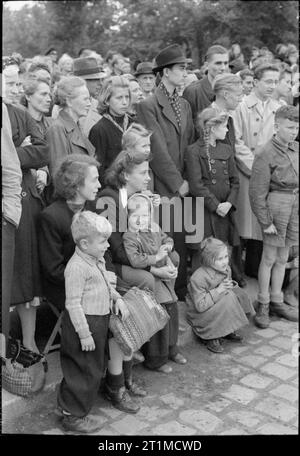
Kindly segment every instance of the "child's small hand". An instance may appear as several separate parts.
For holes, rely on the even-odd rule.
[[[219,294],[226,293],[232,288],[231,283],[229,283],[229,281],[224,280],[224,281],[220,283],[218,287],[216,287],[216,289]]]
[[[80,339],[82,351],[94,351],[95,349],[95,343],[93,338],[91,335],[85,338],[81,339]]]
[[[115,314],[117,315],[121,314],[122,321],[123,320],[127,320],[125,319],[129,317],[129,312],[127,307],[123,299],[120,298],[115,301],[114,311],[115,309]]]
[[[173,244],[171,243],[167,243],[163,245],[165,246],[165,247],[168,253],[169,253],[171,252],[173,248]]]
[[[162,245],[159,250],[157,254],[156,255],[156,261],[157,263],[162,260],[166,258],[168,255],[168,251],[166,247],[166,245]]]
[[[297,257],[299,256],[295,257],[292,263],[292,268],[299,268],[299,257]]]
[[[278,234],[277,231],[277,230],[274,224],[271,224],[269,227],[263,230],[265,232],[263,233],[270,234]]]

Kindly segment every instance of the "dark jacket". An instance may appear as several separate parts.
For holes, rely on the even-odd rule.
[[[58,199],[42,211],[39,218],[38,231],[39,251],[42,271],[43,287],[44,296],[54,305],[59,309],[63,309],[65,305],[65,284],[64,273],[66,265],[73,254],[75,250],[75,244],[72,237],[71,230],[71,225],[74,214],[64,199]],[[88,202],[84,208],[88,210],[94,210],[94,204]],[[104,257],[108,261],[107,270],[113,270],[111,264],[107,255]]]
[[[179,128],[173,109],[167,97],[160,88],[156,88],[155,93],[137,105],[137,121],[142,124],[152,132],[151,139],[151,150],[153,158],[150,163],[154,176],[154,190],[162,196],[172,197],[176,195],[183,182],[185,169],[184,154],[187,145],[192,144],[194,140],[194,131],[190,106],[187,101],[180,97],[181,117],[181,127]]]
[[[217,142],[216,148],[210,147],[209,151],[211,158],[212,171],[210,172],[204,143],[199,140],[187,148],[186,155],[187,174],[191,195],[195,197],[204,197],[204,237],[213,236],[227,242],[231,245],[238,245],[238,234],[235,226],[234,213],[239,187],[239,181],[233,153],[231,147],[225,143]],[[232,206],[229,212],[224,218],[216,214],[217,206],[223,202],[230,202]]]
[[[30,115],[25,108],[7,105],[7,107],[12,129],[12,137],[20,162],[22,173],[22,213],[20,223],[16,234],[16,238],[13,287],[12,290],[12,304],[17,304],[27,302],[33,299],[34,296],[41,296],[40,269],[37,244],[36,221],[38,213],[42,210],[43,202],[39,194],[36,189],[36,179],[33,170],[38,169],[48,164],[48,148],[46,143],[38,129],[35,121]],[[28,136],[30,135],[31,145],[21,146],[22,142]]]
[[[89,135],[89,139],[94,146],[95,150],[96,157],[99,162],[101,166],[99,170],[99,179],[103,187],[104,185],[104,177],[106,169],[107,169],[121,151],[122,149],[122,131],[108,119],[103,116],[91,129]]]
[[[206,75],[204,78],[191,84],[185,89],[183,93],[183,97],[188,101],[191,107],[193,119],[196,126],[196,120],[197,114],[201,112],[206,108],[214,101],[215,97],[212,87]]]
[[[94,146],[90,142],[87,137],[85,137],[79,127],[68,113],[62,109],[59,113],[57,119],[52,124],[46,134],[46,139],[49,145],[49,152],[50,158],[49,167],[50,175],[52,176],[59,162],[68,155],[73,154],[84,154],[94,156],[95,152]]]
[[[273,220],[272,214],[267,203],[267,199],[269,192],[276,191],[287,191],[299,188],[299,142],[290,143],[288,148],[284,150],[281,144],[274,137],[263,147],[262,151],[255,157],[250,178],[249,191],[250,204],[253,211],[263,229],[267,228],[272,224]]]

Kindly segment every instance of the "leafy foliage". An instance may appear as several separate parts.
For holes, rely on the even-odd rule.
[[[44,52],[51,45],[55,45],[60,53],[66,52],[76,57],[80,47],[90,47],[103,55],[110,49],[118,50],[134,59],[152,59],[162,47],[174,42],[182,44],[185,48],[187,55],[191,55],[196,65],[201,64],[207,48],[215,42],[228,47],[234,42],[239,42],[246,56],[253,45],[266,46],[273,50],[278,42],[287,42],[298,43],[298,2],[294,1],[202,0],[96,0],[92,1],[36,1],[33,7],[25,6],[20,11],[11,11],[4,3],[3,16],[3,49],[5,55],[13,51],[20,52],[23,56],[28,57]]]

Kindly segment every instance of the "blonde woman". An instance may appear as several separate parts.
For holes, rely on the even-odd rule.
[[[233,246],[239,243],[239,238],[234,216],[236,201],[239,189],[239,181],[233,153],[230,145],[223,142],[228,130],[227,125],[228,115],[213,108],[206,108],[198,117],[199,126],[202,130],[202,135],[203,139],[199,139],[192,145],[187,148],[186,160],[188,180],[191,194],[195,197],[204,197],[204,237],[213,236]],[[192,246],[196,251],[193,257],[193,270],[200,266],[199,245],[194,243]]]
[[[55,102],[61,109],[57,117],[49,129],[46,136],[49,146],[50,163],[49,164],[50,175],[52,176],[60,161],[68,155],[76,153],[94,156],[94,147],[84,135],[79,127],[78,122],[80,118],[86,116],[91,105],[89,92],[84,80],[75,76],[63,77],[58,83],[55,95]]]
[[[89,135],[89,139],[96,149],[96,154],[97,160],[101,163],[100,176],[100,181],[103,186],[104,183],[104,174],[106,170],[118,155],[122,148],[121,144],[123,134],[129,127],[131,120],[127,113],[131,102],[131,93],[128,79],[122,76],[112,76],[103,85],[99,98],[99,111],[102,117],[92,128]]]

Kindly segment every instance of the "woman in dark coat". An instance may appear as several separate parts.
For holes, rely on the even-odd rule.
[[[187,171],[190,193],[195,197],[204,197],[204,238],[212,236],[221,240],[231,246],[239,245],[239,238],[235,220],[235,208],[236,200],[239,188],[239,181],[237,171],[233,154],[230,146],[220,141],[226,137],[228,115],[224,113],[218,113],[216,109],[212,108],[206,108],[199,116],[199,120],[200,126],[204,132],[203,139],[199,139],[192,145],[187,148],[186,155],[186,161]],[[199,244],[192,244],[191,248],[196,251],[193,255],[193,272],[200,266]]]
[[[92,128],[89,135],[89,139],[94,146],[96,151],[96,156],[101,165],[100,172],[100,182],[104,187],[104,175],[106,170],[118,155],[122,148],[122,135],[128,128],[132,120],[127,113],[131,102],[131,96],[129,82],[124,76],[113,76],[106,81],[103,86],[99,98],[99,111],[103,116]]]
[[[16,233],[15,257],[14,262],[14,273],[11,304],[17,306],[17,310],[20,317],[22,328],[23,345],[33,351],[38,352],[35,340],[36,305],[39,305],[39,298],[42,294],[36,228],[37,218],[43,207],[43,202],[36,186],[36,177],[34,171],[48,164],[49,158],[47,144],[29,113],[24,108],[13,105],[7,103],[7,108],[12,128],[13,141],[17,151],[21,166],[22,172],[22,213],[20,223]]]

